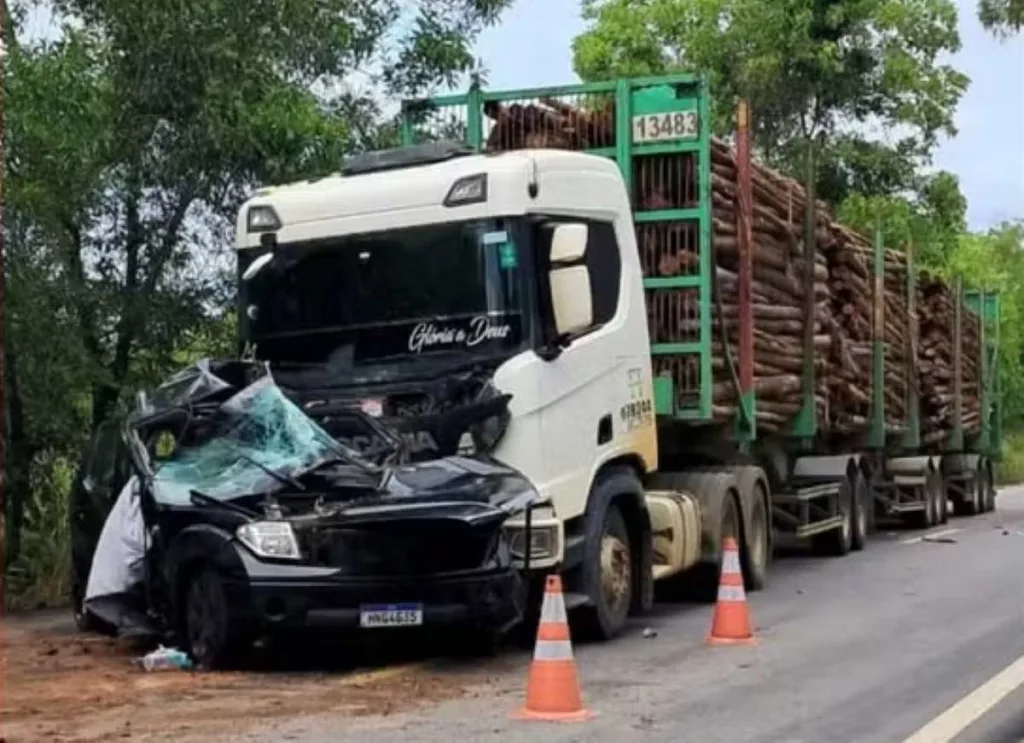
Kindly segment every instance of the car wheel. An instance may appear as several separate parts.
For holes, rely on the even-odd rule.
[[[209,568],[199,573],[188,585],[185,604],[185,634],[188,651],[198,666],[210,669],[221,668],[236,660],[237,653],[244,647],[246,636],[242,627],[232,619],[232,614],[223,581],[218,573]]]
[[[117,631],[115,627],[106,622],[84,609],[81,596],[74,596],[72,603],[72,608],[74,621],[77,628],[81,633],[98,634],[111,637],[117,636]]]

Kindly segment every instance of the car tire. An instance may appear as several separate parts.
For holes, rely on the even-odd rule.
[[[112,625],[84,609],[82,597],[76,594],[72,600],[72,605],[73,617],[76,627],[80,632],[90,634],[97,634],[109,637],[113,637],[117,636],[117,629]]]
[[[242,624],[234,619],[222,578],[214,569],[203,569],[188,583],[185,594],[183,622],[186,648],[197,666],[211,670],[227,667],[237,662],[239,654],[246,647],[249,636]]]

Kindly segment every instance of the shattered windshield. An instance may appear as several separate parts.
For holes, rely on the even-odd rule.
[[[204,425],[205,430],[194,442],[181,444],[171,458],[163,462],[155,473],[153,492],[159,502],[171,505],[186,505],[190,503],[190,490],[196,490],[213,498],[226,499],[248,494],[276,491],[282,487],[281,478],[292,478],[327,460],[351,458],[354,453],[339,444],[289,400],[268,375],[227,400]],[[280,476],[274,478],[267,470]]]
[[[528,334],[524,266],[529,234],[516,219],[485,219],[405,228],[362,235],[350,235],[283,245],[277,269],[261,272],[255,279],[241,282],[240,291],[242,329],[246,339],[255,345],[258,358],[271,361],[344,363],[349,366],[442,353],[495,355],[522,347]],[[241,272],[255,258],[255,254],[239,254]]]

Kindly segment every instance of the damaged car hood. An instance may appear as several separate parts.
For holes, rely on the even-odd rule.
[[[522,474],[487,455],[453,456],[396,466],[381,466],[336,440],[291,400],[276,383],[267,366],[255,363],[203,361],[176,375],[142,404],[128,427],[148,456],[149,488],[156,503],[172,507],[193,507],[197,491],[205,498],[241,506],[258,514],[261,509],[294,521],[345,521],[454,518],[471,523],[500,521],[539,502],[539,494]],[[160,461],[151,454],[152,432],[169,420],[176,422],[174,453]],[[391,431],[381,430],[381,435],[401,442]]]

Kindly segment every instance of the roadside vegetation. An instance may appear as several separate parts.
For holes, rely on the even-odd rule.
[[[231,352],[234,347],[231,242],[235,211],[252,187],[330,172],[344,153],[397,142],[393,100],[466,85],[470,73],[482,74],[471,52],[474,41],[515,0],[386,0],[353,4],[343,0],[252,1],[236,4],[199,0],[180,6],[119,0],[1,0],[4,17],[4,198],[5,291],[4,394],[4,601],[14,609],[57,604],[67,595],[69,552],[66,495],[82,445],[100,422],[131,399],[131,392],[196,357]],[[1000,373],[1006,397],[1005,428],[1024,431],[1024,223],[1008,223],[979,234],[966,230],[966,202],[955,175],[929,167],[940,136],[955,136],[954,111],[970,80],[940,61],[958,49],[957,7],[952,0],[702,0],[583,0],[586,29],[572,44],[576,72],[582,80],[699,69],[711,75],[719,131],[726,134],[734,96],[745,95],[753,104],[757,156],[799,176],[810,145],[816,149],[818,192],[836,205],[843,219],[864,230],[884,229],[890,246],[913,243],[920,259],[935,270],[963,273],[970,284],[1003,291],[1003,350]],[[983,0],[978,13],[996,35],[1020,32],[1019,0]],[[1024,480],[1024,433],[1008,435],[1003,481]],[[884,142],[863,133],[868,125],[902,133]],[[45,39],[34,35],[52,12],[56,25]]]

